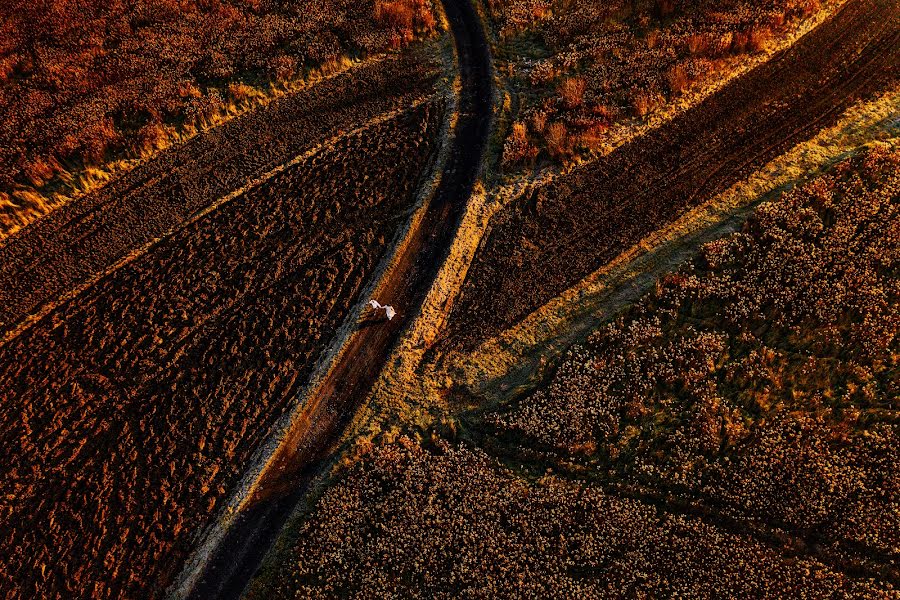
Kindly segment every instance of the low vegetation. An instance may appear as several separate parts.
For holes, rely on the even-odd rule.
[[[523,401],[514,411],[490,418],[496,425],[563,452],[611,458],[663,442],[658,428],[664,426],[676,437],[656,449],[661,457],[676,462],[672,471],[685,474],[679,453],[688,449],[699,455],[738,445],[752,435],[753,423],[796,410],[812,411],[850,424],[893,408],[897,396],[896,365],[900,319],[898,274],[900,210],[898,206],[900,153],[877,149],[838,165],[833,170],[757,209],[742,232],[704,245],[700,259],[661,280],[652,296],[592,335],[585,344],[573,350],[548,387]]]
[[[293,2],[278,0],[147,0],[142,2],[59,0],[13,0],[0,4],[0,134],[0,237],[28,223],[71,197],[89,190],[108,179],[124,160],[144,157],[257,102],[275,87],[305,77],[313,69],[328,71],[344,59],[401,48],[418,35],[433,33],[436,23],[428,0]]]
[[[207,583],[242,584],[248,560],[269,549],[269,526],[298,506],[248,592],[247,598],[420,597],[424,598],[837,597],[900,599],[900,156],[895,109],[900,82],[900,2],[891,0],[472,0],[491,24],[495,71],[482,67],[483,40],[470,12],[446,1],[460,61],[451,77],[449,45],[414,43],[437,32],[436,0],[10,0],[0,8],[0,385],[0,598],[163,598],[182,569],[210,556],[202,545],[255,545],[234,567],[198,574]],[[203,534],[233,524],[240,499],[251,517],[221,539]],[[365,306],[372,295],[398,309],[389,321]]]
[[[840,164],[759,208],[742,231],[706,245],[696,260],[661,280],[655,291],[572,350],[543,388],[505,404],[456,415],[435,431],[359,444],[358,459],[338,468],[337,479],[296,526],[291,539],[253,587],[250,598],[321,597],[356,593],[429,597],[526,596],[620,597],[626,595],[701,597],[780,597],[791,596],[898,597],[898,478],[897,379],[900,242],[900,153],[877,147]]]
[[[776,546],[662,506],[603,491],[599,487],[550,474],[530,479],[517,474],[480,450],[438,441],[434,449],[425,449],[405,437],[397,442],[377,447],[321,497],[313,513],[296,532],[296,545],[282,554],[278,572],[256,582],[247,598],[329,598],[337,596],[400,596],[418,598],[541,597],[620,598],[624,595],[655,597],[776,597],[795,596],[877,598],[898,597],[889,585],[852,578],[808,556],[793,556]]]
[[[537,448],[624,480],[701,501],[736,518],[768,523],[823,549],[848,565],[873,560],[896,582],[897,541],[900,535],[896,520],[888,517],[900,503],[894,474],[884,466],[897,460],[898,356],[900,349],[900,239],[897,234],[900,223],[900,152],[875,150],[839,164],[830,172],[758,209],[743,231],[705,246],[699,259],[660,281],[655,292],[571,351],[547,387],[486,420],[493,434],[517,446]]]
[[[818,0],[769,0],[762,2],[738,0],[712,0],[701,2],[666,0],[620,0],[598,4],[590,0],[485,0],[503,48],[501,69],[517,101],[513,126],[503,149],[503,164],[509,171],[547,159],[561,162],[602,147],[609,129],[618,124],[643,121],[659,108],[672,103],[694,87],[722,78],[748,56],[765,51],[773,41],[785,36],[797,23],[816,14],[823,7]]]
[[[362,65],[275,100],[217,126],[215,130],[174,147],[124,173],[91,194],[54,210],[39,222],[0,243],[0,331],[7,333],[32,315],[45,311],[61,296],[103,274],[110,267],[137,249],[184,226],[197,215],[248,187],[248,182],[264,179],[286,165],[328,145],[350,130],[384,119],[400,107],[416,106],[434,94],[440,71],[438,64],[419,53],[405,53]]]

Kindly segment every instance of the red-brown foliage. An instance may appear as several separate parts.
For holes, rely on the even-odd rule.
[[[568,476],[545,475],[521,476],[481,450],[437,440],[430,451],[405,437],[396,442],[377,446],[321,497],[270,570],[250,589],[249,600],[278,598],[389,597],[432,598],[619,598],[630,595],[652,598],[737,598],[813,596],[874,598],[891,597],[892,587],[882,582],[852,577],[806,553],[786,551],[759,535],[693,515],[679,504],[610,489]]]
[[[578,77],[568,77],[563,80],[558,89],[558,93],[566,108],[570,110],[580,107],[583,103],[586,86],[585,79]]]
[[[453,307],[443,338],[447,345],[470,348],[508,328],[673,221],[689,209],[710,200],[784,152],[837,122],[845,109],[873,95],[895,89],[900,78],[900,47],[894,41],[900,32],[900,4],[885,0],[879,4],[853,1],[774,60],[758,66],[666,124],[634,139],[592,162],[518,196],[495,213],[468,270],[462,290]]]
[[[527,120],[533,112],[542,112],[563,121],[574,136],[590,129],[595,137],[599,126],[610,126],[610,122],[592,118],[594,107],[609,106],[624,108],[614,116],[618,121],[628,117],[643,119],[690,88],[696,82],[709,81],[719,73],[722,59],[765,50],[790,22],[808,17],[822,7],[817,3],[794,0],[768,0],[762,3],[743,0],[712,0],[705,2],[684,2],[673,0],[622,0],[600,3],[584,0],[557,3],[552,14],[543,19],[534,17],[535,0],[493,0],[488,4],[501,33],[501,41],[510,40],[506,55],[511,58],[507,70],[513,87],[522,88],[519,119]],[[536,60],[528,56],[518,56],[524,46],[516,36],[524,30],[532,30],[531,46],[540,45],[544,58]],[[534,130],[529,139],[533,145],[547,147],[547,140]],[[547,148],[549,154],[558,158],[565,155]],[[566,74],[578,72],[577,78]]]
[[[414,31],[432,31],[435,23],[427,0],[376,1],[198,0],[11,0],[0,3],[0,148],[0,191],[64,184],[57,176],[144,150],[141,138],[148,136],[151,149],[157,134],[147,125],[199,123],[219,111],[226,100],[228,83],[240,80],[260,82],[291,77],[346,54],[377,53],[410,41]]]

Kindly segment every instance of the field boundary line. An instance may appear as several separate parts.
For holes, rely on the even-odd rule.
[[[806,35],[819,27],[845,6],[851,0],[836,0],[831,6],[797,27],[791,33],[758,57],[753,57],[727,77],[706,86],[662,111],[628,135],[623,132],[600,154],[566,167],[551,167],[532,177],[519,177],[486,190],[477,190],[465,215],[459,233],[452,246],[449,257],[435,283],[423,307],[424,311],[430,313],[430,323],[422,323],[419,318],[411,329],[416,331],[417,336],[410,336],[403,342],[408,353],[421,345],[430,346],[440,337],[439,331],[458,295],[481,241],[490,230],[492,218],[508,204],[524,194],[547,185],[580,169],[588,169],[599,159],[636,138],[648,135],[663,127],[681,114],[710,97],[733,80],[767,63],[779,53],[789,48]],[[501,104],[503,87],[498,87],[496,91]],[[408,368],[413,369],[417,360],[412,360]],[[412,353],[422,357],[424,350]]]
[[[395,356],[356,418],[353,432],[366,438],[397,422],[426,427],[444,410],[442,395],[450,384],[460,384],[495,401],[521,391],[549,358],[561,354],[591,326],[648,291],[658,276],[696,254],[701,244],[737,230],[756,205],[802,181],[805,177],[861,149],[878,143],[900,148],[900,87],[869,102],[860,102],[848,108],[836,124],[794,147],[704,204],[689,211],[667,227],[653,233],[524,318],[519,324],[488,340],[469,353],[450,352],[429,356],[428,349],[440,340],[440,324],[455,301],[454,291],[465,277],[467,259],[476,248],[480,227],[486,227],[497,199],[477,191],[450,254],[425,305],[431,310],[419,316]],[[526,193],[535,186],[528,185],[518,193]],[[424,363],[424,372],[417,371]]]
[[[779,39],[759,55],[749,55],[743,63],[728,71],[726,76],[717,78],[687,93],[650,115],[645,123],[631,124],[625,123],[615,126],[606,134],[602,148],[568,165],[549,166],[533,174],[514,174],[505,180],[501,180],[491,192],[497,199],[511,200],[520,195],[523,190],[548,185],[557,179],[587,168],[619,148],[641,137],[653,134],[686,112],[713,96],[734,80],[767,63],[780,53],[788,49],[840,11],[851,0],[836,0],[832,4],[804,22],[798,24],[784,37]],[[498,210],[504,206],[505,202],[494,209]]]
[[[364,429],[380,411],[372,406],[381,406],[392,392],[409,390],[411,380],[424,385],[424,379],[415,373],[415,369],[422,361],[427,351],[436,341],[464,281],[470,263],[476,252],[491,216],[501,207],[494,207],[496,187],[486,192],[486,176],[491,158],[489,148],[482,159],[481,176],[476,182],[460,220],[457,232],[448,248],[446,257],[430,286],[415,316],[391,353],[384,368],[345,431],[344,440],[365,434]],[[499,123],[502,119],[504,97],[495,64],[491,62],[492,90],[491,137],[497,133]],[[484,19],[480,0],[470,0],[488,32],[488,43],[492,48],[490,28]]]
[[[106,174],[106,178],[95,187],[91,187],[83,191],[65,196],[61,202],[48,200],[52,205],[50,210],[25,224],[15,227],[0,235],[0,248],[15,235],[59,209],[71,203],[101,191],[119,178],[151,162],[165,152],[174,150],[205,134],[218,129],[237,119],[264,108],[275,102],[307,91],[320,84],[345,75],[359,69],[395,59],[396,55],[389,53],[381,53],[373,56],[356,59],[346,58],[339,62],[339,66],[323,74],[317,72],[306,78],[293,82],[285,82],[282,87],[271,88],[260,98],[217,116],[207,127],[198,127],[193,133],[177,132],[171,143],[141,156],[118,159],[97,168]]]

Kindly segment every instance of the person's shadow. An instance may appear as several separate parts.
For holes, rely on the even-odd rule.
[[[357,329],[362,330],[385,323],[388,320],[382,311],[374,310],[367,310],[360,317],[357,322]]]

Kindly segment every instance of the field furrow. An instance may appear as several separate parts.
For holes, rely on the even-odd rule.
[[[660,130],[653,131],[592,164],[514,201],[496,216],[474,259],[445,335],[453,344],[470,347],[515,323],[686,210],[705,201],[837,119],[853,102],[894,85],[900,75],[900,4],[879,0],[852,0],[831,19],[767,63],[735,81],[718,93]]]

